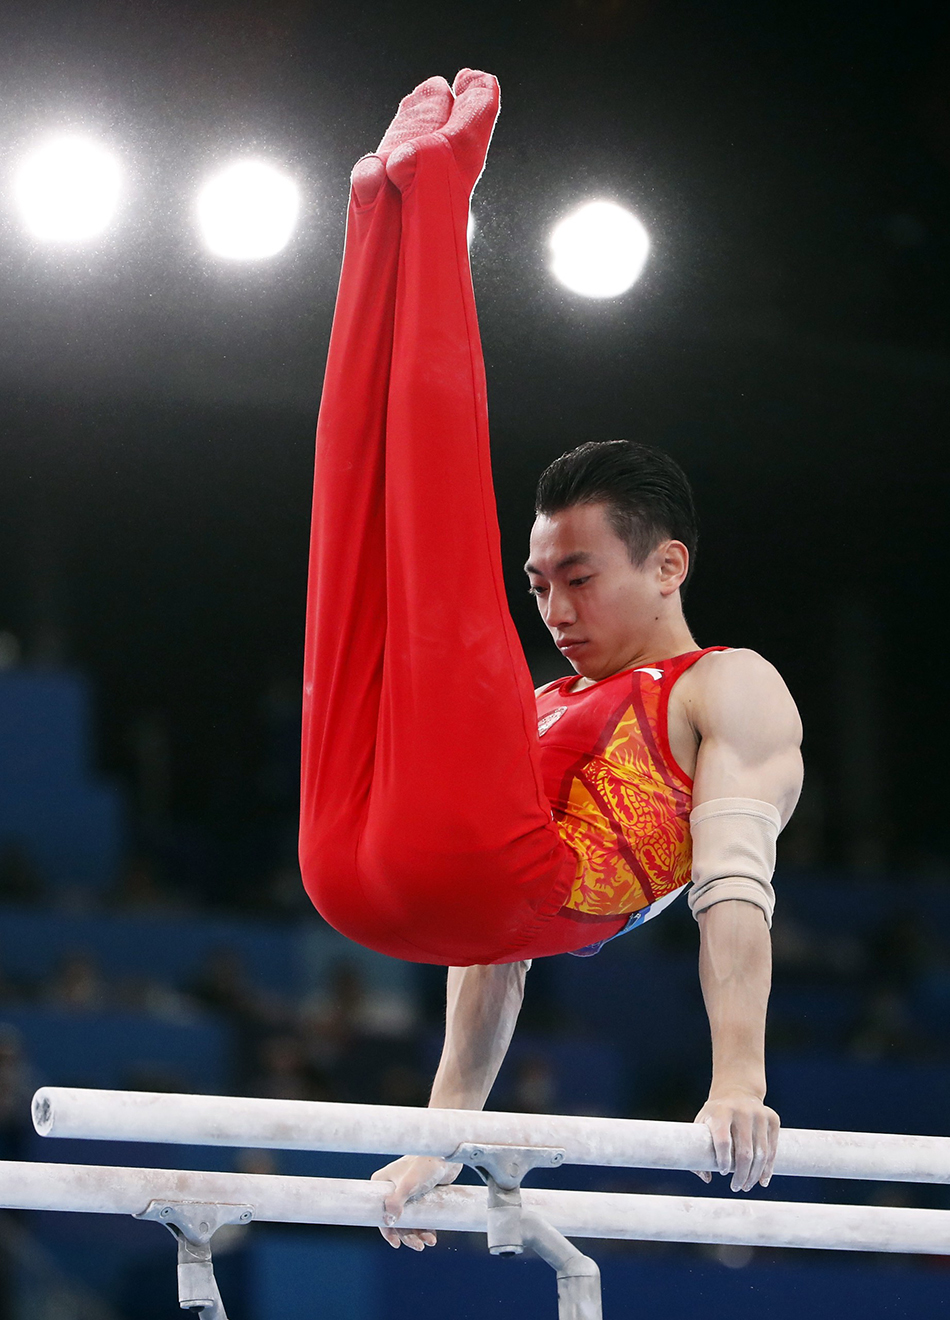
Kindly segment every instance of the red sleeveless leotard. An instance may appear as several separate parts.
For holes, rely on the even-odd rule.
[[[676,762],[668,743],[668,702],[675,681],[705,654],[730,648],[709,647],[631,670],[624,670],[578,692],[573,692],[574,674],[547,686],[538,693],[537,704],[544,783],[560,833],[577,857],[575,879],[564,908],[582,920],[635,914],[680,889],[691,879],[691,843],[689,827],[693,781]]]

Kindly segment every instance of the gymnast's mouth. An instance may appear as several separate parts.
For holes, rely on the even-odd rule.
[[[557,648],[564,652],[586,644],[585,639],[563,639],[556,642]]]

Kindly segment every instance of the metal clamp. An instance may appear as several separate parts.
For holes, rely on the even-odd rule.
[[[214,1275],[210,1242],[215,1232],[225,1225],[250,1223],[254,1209],[248,1205],[235,1205],[181,1201],[153,1200],[144,1211],[133,1217],[163,1223],[175,1237],[178,1247],[178,1272],[179,1304],[182,1309],[200,1312],[200,1320],[228,1320]]]
[[[488,1186],[487,1230],[489,1252],[494,1255],[513,1256],[523,1253],[521,1183],[524,1176],[534,1168],[557,1167],[563,1163],[565,1152],[562,1148],[544,1147],[524,1147],[465,1143],[459,1146],[449,1158],[451,1162],[465,1163],[474,1169]]]
[[[600,1275],[597,1264],[582,1253],[552,1225],[535,1213],[522,1211],[521,1180],[531,1169],[558,1167],[564,1162],[565,1151],[561,1148],[463,1144],[447,1159],[473,1167],[488,1187],[486,1224],[489,1250],[492,1255],[513,1256],[521,1254],[527,1246],[555,1269],[558,1283],[558,1320],[603,1320]]]
[[[552,1147],[522,1147],[510,1145],[491,1145],[467,1143],[459,1146],[453,1154],[447,1157],[450,1162],[464,1163],[475,1169],[486,1183],[491,1179],[504,1189],[511,1190],[519,1188],[524,1176],[534,1168],[545,1167],[557,1167],[563,1163],[565,1156],[565,1149]]]

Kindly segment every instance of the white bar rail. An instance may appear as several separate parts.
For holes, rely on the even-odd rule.
[[[950,1211],[903,1208],[831,1205],[523,1189],[524,1209],[538,1213],[567,1236],[678,1242],[950,1255]],[[152,1201],[189,1202],[251,1206],[256,1221],[375,1226],[381,1223],[383,1195],[389,1184],[349,1180],[38,1163],[0,1162],[0,1207],[135,1215],[143,1212]],[[478,1187],[454,1186],[438,1189],[405,1210],[402,1226],[482,1233],[486,1225],[486,1190]]]
[[[659,1169],[716,1170],[711,1137],[705,1126],[645,1120],[523,1114],[211,1096],[43,1087],[33,1097],[33,1120],[42,1136],[393,1155],[407,1153],[448,1157],[463,1143],[563,1148],[565,1163]],[[775,1174],[928,1183],[950,1183],[950,1137],[782,1129]]]

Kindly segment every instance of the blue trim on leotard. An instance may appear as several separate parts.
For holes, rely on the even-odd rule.
[[[570,956],[583,957],[592,957],[601,951],[605,944],[637,928],[669,906],[676,897],[688,887],[684,885],[662,898],[632,914],[624,926],[612,936],[577,950],[570,951]]]

